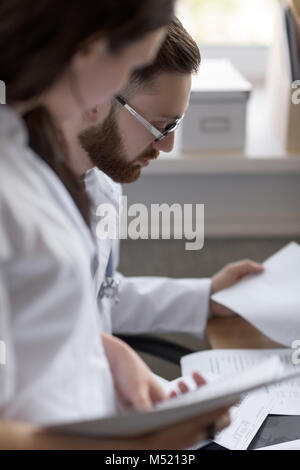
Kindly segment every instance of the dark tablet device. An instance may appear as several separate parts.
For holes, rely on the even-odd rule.
[[[273,415],[269,415],[264,422],[248,448],[250,450],[277,444],[294,440],[300,439],[300,416],[289,416]]]
[[[269,415],[262,425],[247,450],[252,450],[294,440],[300,439],[300,416],[291,416]],[[228,450],[213,442],[200,450]]]

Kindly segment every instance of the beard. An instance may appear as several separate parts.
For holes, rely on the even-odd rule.
[[[90,128],[82,132],[78,137],[80,144],[88,155],[93,164],[106,174],[114,181],[122,184],[135,182],[140,177],[142,169],[140,165],[138,165],[138,161],[143,160],[153,160],[158,158],[159,152],[153,149],[149,149],[140,154],[130,163],[126,161],[126,155],[121,134],[116,119],[114,107],[112,107],[110,113],[102,124]]]

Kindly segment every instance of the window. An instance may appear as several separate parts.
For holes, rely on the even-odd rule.
[[[273,28],[273,16],[275,5],[278,0],[180,0],[178,3],[178,15],[188,30],[200,44],[217,45],[256,46],[267,46],[272,42]]]

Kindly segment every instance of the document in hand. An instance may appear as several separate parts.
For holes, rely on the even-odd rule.
[[[225,306],[243,317],[266,335],[275,341],[286,346],[291,347],[294,340],[300,340],[300,246],[293,241],[270,258],[264,264],[265,270],[262,274],[248,276],[232,287],[223,290],[213,295],[211,299]]]
[[[225,376],[229,374],[240,374],[256,364],[258,364],[275,355],[279,357],[282,363],[288,366],[292,364],[295,358],[298,358],[298,351],[286,348],[279,349],[264,349],[252,350],[242,349],[238,350],[234,349],[216,350],[197,352],[183,357],[181,361],[181,369],[184,376],[192,374],[194,371],[198,371],[206,377],[208,373],[218,377]],[[296,415],[300,416],[300,378],[292,380],[283,382],[272,387],[268,387],[268,391],[274,396],[274,402],[270,413],[278,415]]]
[[[111,437],[136,436],[167,427],[224,406],[229,405],[238,400],[243,393],[260,388],[267,385],[289,379],[300,374],[300,367],[286,367],[280,360],[277,355],[239,374],[234,374],[216,381],[212,384],[208,384],[195,391],[182,395],[159,404],[153,411],[143,413],[132,411],[128,411],[119,415],[73,423],[59,424],[50,428],[59,432],[106,438]]]
[[[300,415],[300,378],[295,378],[263,388],[257,391],[244,394],[238,404],[231,409],[231,425],[216,435],[215,442],[224,447],[233,450],[244,450],[248,448],[259,429],[269,414],[276,415]],[[194,371],[198,371],[209,380],[211,375],[214,381],[216,377],[224,377],[233,374],[239,375],[255,365],[264,362],[267,358],[278,356],[283,365],[290,368],[294,359],[295,351],[291,349],[281,348],[280,349],[238,350],[232,349],[203,351],[184,356],[181,361],[181,368],[183,376],[190,376]]]

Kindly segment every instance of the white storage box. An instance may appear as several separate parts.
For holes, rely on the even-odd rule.
[[[190,106],[186,114],[183,125],[182,147],[185,152],[201,151],[206,150],[241,150],[244,148],[246,139],[246,119],[247,103],[253,86],[238,72],[228,60],[220,59],[204,60],[201,65],[199,75],[193,79],[192,91],[191,95]]]

